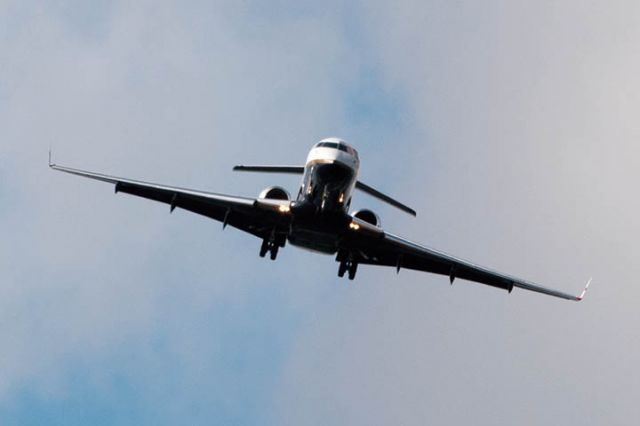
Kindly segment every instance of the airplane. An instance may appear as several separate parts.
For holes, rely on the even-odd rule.
[[[268,252],[271,260],[276,260],[279,250],[287,244],[310,250],[336,256],[339,277],[348,276],[349,280],[354,280],[359,265],[376,265],[394,267],[398,273],[402,269],[422,271],[447,276],[452,285],[457,278],[507,290],[510,294],[514,287],[573,301],[582,301],[591,281],[589,280],[580,295],[572,295],[492,270],[408,240],[385,231],[377,214],[367,209],[349,212],[354,190],[360,190],[413,216],[417,215],[413,209],[358,180],[360,161],[358,152],[344,140],[337,138],[326,138],[315,144],[310,151],[304,166],[235,166],[234,171],[277,173],[303,175],[296,198],[292,199],[284,188],[277,186],[266,187],[257,198],[239,197],[121,178],[57,165],[48,160],[51,169],[114,184],[116,193],[125,193],[168,204],[172,213],[176,207],[222,222],[223,229],[230,226],[254,235],[262,240],[259,255],[264,258]]]

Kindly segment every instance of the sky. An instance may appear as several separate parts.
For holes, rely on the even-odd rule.
[[[629,425],[640,419],[640,337],[637,184],[640,178],[640,3],[632,1],[379,1],[329,2],[271,1],[0,1],[0,422],[4,425],[198,424],[335,425],[510,424]],[[267,185],[282,185],[295,192],[297,177],[232,173],[234,164],[300,164],[313,144],[326,136],[342,136],[360,151],[362,180],[418,209],[417,219],[358,193],[353,206],[375,209],[387,230],[478,263],[575,294],[593,277],[588,297],[579,304],[515,289],[511,294],[490,287],[417,272],[361,267],[354,283],[338,279],[335,259],[287,247],[274,263],[258,257],[260,240],[201,217],[128,195],[114,195],[112,186],[50,171],[46,160],[51,147],[55,163],[126,177],[222,193],[255,196]]]

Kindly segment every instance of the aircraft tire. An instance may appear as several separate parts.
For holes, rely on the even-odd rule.
[[[269,244],[267,239],[263,240],[260,250],[259,255],[263,258],[265,257],[267,252],[269,249]]]
[[[349,280],[354,280],[356,275],[358,264],[354,262],[349,267],[348,272],[348,276]]]
[[[274,261],[276,260],[279,249],[279,246],[275,245],[274,244],[271,248],[270,253],[270,258],[273,262]]]
[[[338,275],[340,278],[344,277],[345,274],[347,270],[347,265],[345,261],[341,261],[339,267],[338,271]]]

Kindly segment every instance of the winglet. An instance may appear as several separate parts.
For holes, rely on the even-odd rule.
[[[583,291],[580,296],[577,297],[577,301],[582,301],[592,281],[592,278],[590,278],[587,283]]]
[[[50,168],[56,164],[52,163],[52,150],[50,145],[48,155],[48,164]]]

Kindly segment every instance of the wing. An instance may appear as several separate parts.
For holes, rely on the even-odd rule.
[[[590,283],[590,279],[581,295],[577,296],[552,289],[521,279],[498,272],[427,247],[422,246],[402,238],[385,232],[361,221],[355,219],[357,226],[351,227],[351,233],[345,240],[345,250],[349,250],[353,255],[358,263],[396,267],[398,271],[402,268],[428,272],[448,276],[451,283],[457,278],[484,284],[509,291],[516,287],[569,300],[578,301],[582,300]]]
[[[122,178],[54,165],[50,165],[51,169],[114,184],[116,193],[121,192],[168,204],[171,212],[177,207],[223,222],[223,226],[229,225],[262,238],[267,238],[276,229],[288,227],[289,215],[289,202],[278,200],[266,200],[224,195],[157,184]]]

